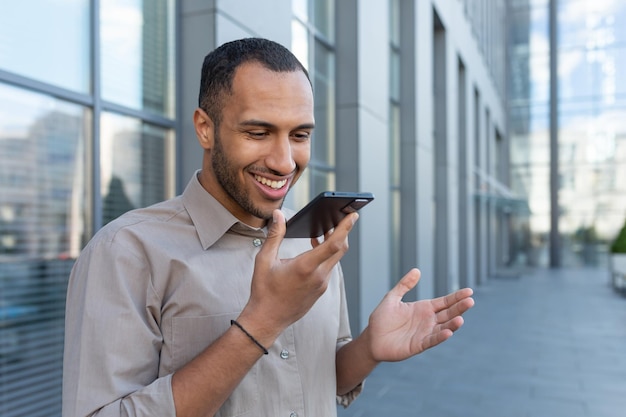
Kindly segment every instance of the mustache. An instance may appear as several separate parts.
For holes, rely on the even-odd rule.
[[[296,164],[296,166],[292,171],[288,173],[284,173],[273,170],[266,167],[257,166],[251,165],[247,167],[246,166],[246,171],[253,173],[262,174],[269,174],[277,176],[284,176],[286,177],[295,174],[300,168],[300,166]]]

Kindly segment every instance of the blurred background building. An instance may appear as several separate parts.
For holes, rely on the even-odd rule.
[[[606,244],[618,232],[626,215],[626,82],[617,76],[626,64],[625,3],[606,0],[273,0],[38,0],[27,2],[5,2],[0,8],[0,416],[60,416],[64,306],[68,274],[82,247],[100,227],[127,210],[152,204],[180,193],[202,160],[190,118],[196,105],[202,59],[215,46],[240,37],[258,36],[273,39],[292,49],[310,71],[316,99],[316,124],[310,168],[289,196],[287,204],[297,210],[322,189],[372,191],[377,200],[365,209],[351,237],[351,250],[343,260],[353,331],[360,330],[383,294],[410,268],[418,265],[424,278],[408,299],[431,297],[465,286],[477,286],[496,275],[535,266],[607,265]]]

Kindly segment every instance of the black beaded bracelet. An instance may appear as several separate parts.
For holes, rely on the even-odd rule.
[[[230,320],[231,326],[235,325],[253,341],[263,352],[266,356],[269,353],[267,349],[259,342],[248,332],[236,321],[234,320]]]

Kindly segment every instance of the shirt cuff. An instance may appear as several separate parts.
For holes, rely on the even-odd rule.
[[[364,380],[350,392],[342,395],[337,395],[336,400],[337,398],[337,404],[342,406],[346,409],[361,393],[363,388]]]

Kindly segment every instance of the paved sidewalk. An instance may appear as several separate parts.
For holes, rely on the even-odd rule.
[[[339,409],[339,417],[421,416],[425,417],[626,417],[626,298],[611,290],[607,271],[591,269],[565,269],[560,270],[541,270],[516,278],[495,278],[475,289],[476,306],[466,314],[464,327],[447,342],[405,362],[381,364],[368,379],[363,394],[347,409]]]

